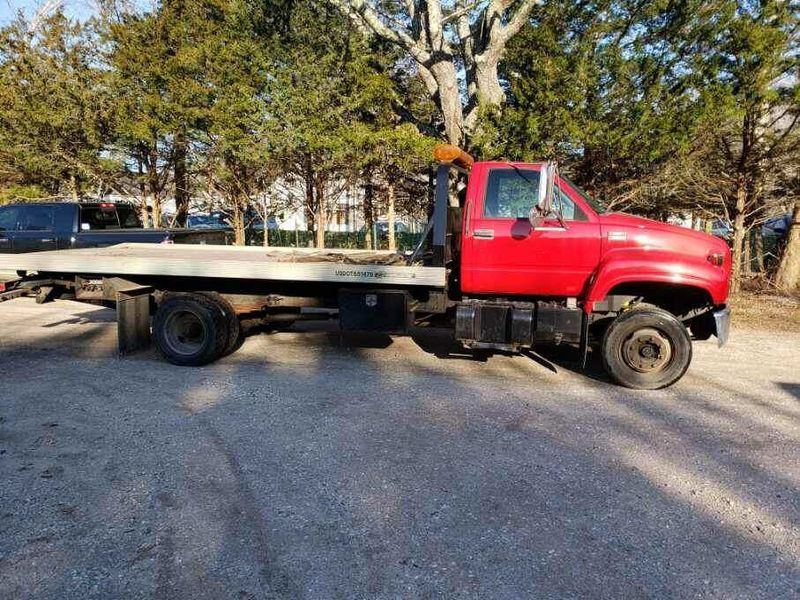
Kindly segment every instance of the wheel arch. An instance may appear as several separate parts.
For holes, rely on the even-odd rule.
[[[608,253],[591,278],[586,293],[586,312],[592,312],[595,303],[601,302],[610,296],[623,294],[628,290],[633,290],[637,295],[659,300],[653,304],[665,307],[675,306],[683,297],[683,304],[715,306],[725,304],[728,293],[727,271],[704,260],[695,260],[691,257],[676,256],[674,252],[659,250],[639,250],[620,249]]]
[[[658,281],[640,281],[633,280],[618,283],[609,289],[601,300],[607,300],[612,297],[617,296],[639,298],[642,302],[653,305],[666,310],[678,317],[689,317],[699,309],[711,308],[714,304],[712,296],[708,289],[697,285]]]

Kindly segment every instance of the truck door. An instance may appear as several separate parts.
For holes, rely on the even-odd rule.
[[[499,164],[477,173],[480,181],[476,182],[485,193],[473,196],[468,217],[469,222],[464,235],[464,251],[462,255],[462,290],[468,293],[546,296],[580,296],[599,261],[600,249],[600,229],[597,216],[577,198],[577,194],[560,181],[554,199],[563,214],[564,225],[556,218],[548,218],[534,230],[529,223],[530,210],[537,203],[539,186],[539,165],[512,166]]]
[[[13,233],[12,252],[17,253],[50,250],[55,250],[57,246],[57,240],[54,228],[54,207],[49,205],[40,205],[32,204],[18,207],[19,213],[17,221],[17,230]]]

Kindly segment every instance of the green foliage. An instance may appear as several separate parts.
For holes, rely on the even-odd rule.
[[[0,205],[15,202],[20,202],[40,200],[48,197],[48,192],[38,185],[21,185],[13,184],[0,190]]]
[[[107,178],[110,165],[103,152],[110,139],[110,120],[113,104],[108,93],[107,73],[99,67],[99,54],[91,26],[70,22],[62,13],[58,12],[40,22],[37,29],[31,30],[24,21],[18,20],[0,31],[0,178],[25,185],[37,185],[54,195],[67,183],[73,195],[80,195],[88,184],[97,185]]]
[[[612,194],[631,181],[641,177],[690,144],[699,109],[695,84],[697,67],[709,41],[701,11],[702,2],[687,2],[678,6],[664,2],[647,3],[611,0],[594,3],[551,2],[534,14],[531,23],[512,41],[501,71],[508,84],[509,99],[505,110],[484,110],[475,141],[485,157],[504,157],[522,160],[557,158],[566,163],[580,184],[602,195]]]
[[[102,19],[79,25],[58,12],[32,28],[21,19],[0,30],[0,187],[4,198],[91,194],[111,189],[127,192],[156,207],[168,198],[204,197],[206,205],[225,209],[242,232],[253,208],[264,216],[297,208],[305,210],[310,229],[320,229],[336,210],[336,197],[345,187],[364,189],[364,218],[368,222],[391,204],[417,216],[425,212],[427,176],[440,113],[419,76],[419,68],[398,47],[358,29],[329,2],[269,0],[160,0],[148,11],[108,13]],[[467,115],[477,105],[478,121],[470,141],[479,158],[525,160],[556,158],[577,182],[617,206],[659,216],[683,210],[740,219],[746,228],[771,211],[785,210],[797,193],[798,136],[798,2],[596,0],[588,3],[552,0],[534,9],[527,25],[509,42],[499,69],[507,101],[503,106],[461,89]]]

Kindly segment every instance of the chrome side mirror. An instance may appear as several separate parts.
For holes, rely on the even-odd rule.
[[[535,229],[541,226],[544,221],[544,217],[541,212],[539,206],[535,206],[531,208],[528,219],[532,228]]]
[[[550,161],[541,166],[540,172],[538,196],[537,204],[531,210],[529,216],[529,220],[533,228],[539,227],[546,218],[552,213],[553,209],[554,188],[557,171],[556,162]]]
[[[538,201],[537,206],[540,214],[544,217],[552,213],[555,181],[557,174],[557,167],[555,162],[549,161],[541,167],[540,172]]]

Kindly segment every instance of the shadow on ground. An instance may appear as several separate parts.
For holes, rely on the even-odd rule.
[[[791,598],[800,593],[798,502],[800,430],[796,383],[767,371],[759,381],[744,366],[747,347],[728,355],[733,364],[696,363],[689,378],[669,390],[635,393],[577,373],[568,348],[553,349],[536,360],[498,355],[454,356],[448,337],[433,333],[407,338],[344,336],[324,329],[304,334],[288,332],[248,339],[240,352],[206,368],[176,369],[148,353],[115,359],[110,325],[63,322],[38,350],[3,338],[0,427],[0,595],[7,597],[70,598],[141,596],[161,598],[544,597],[666,597]]]

